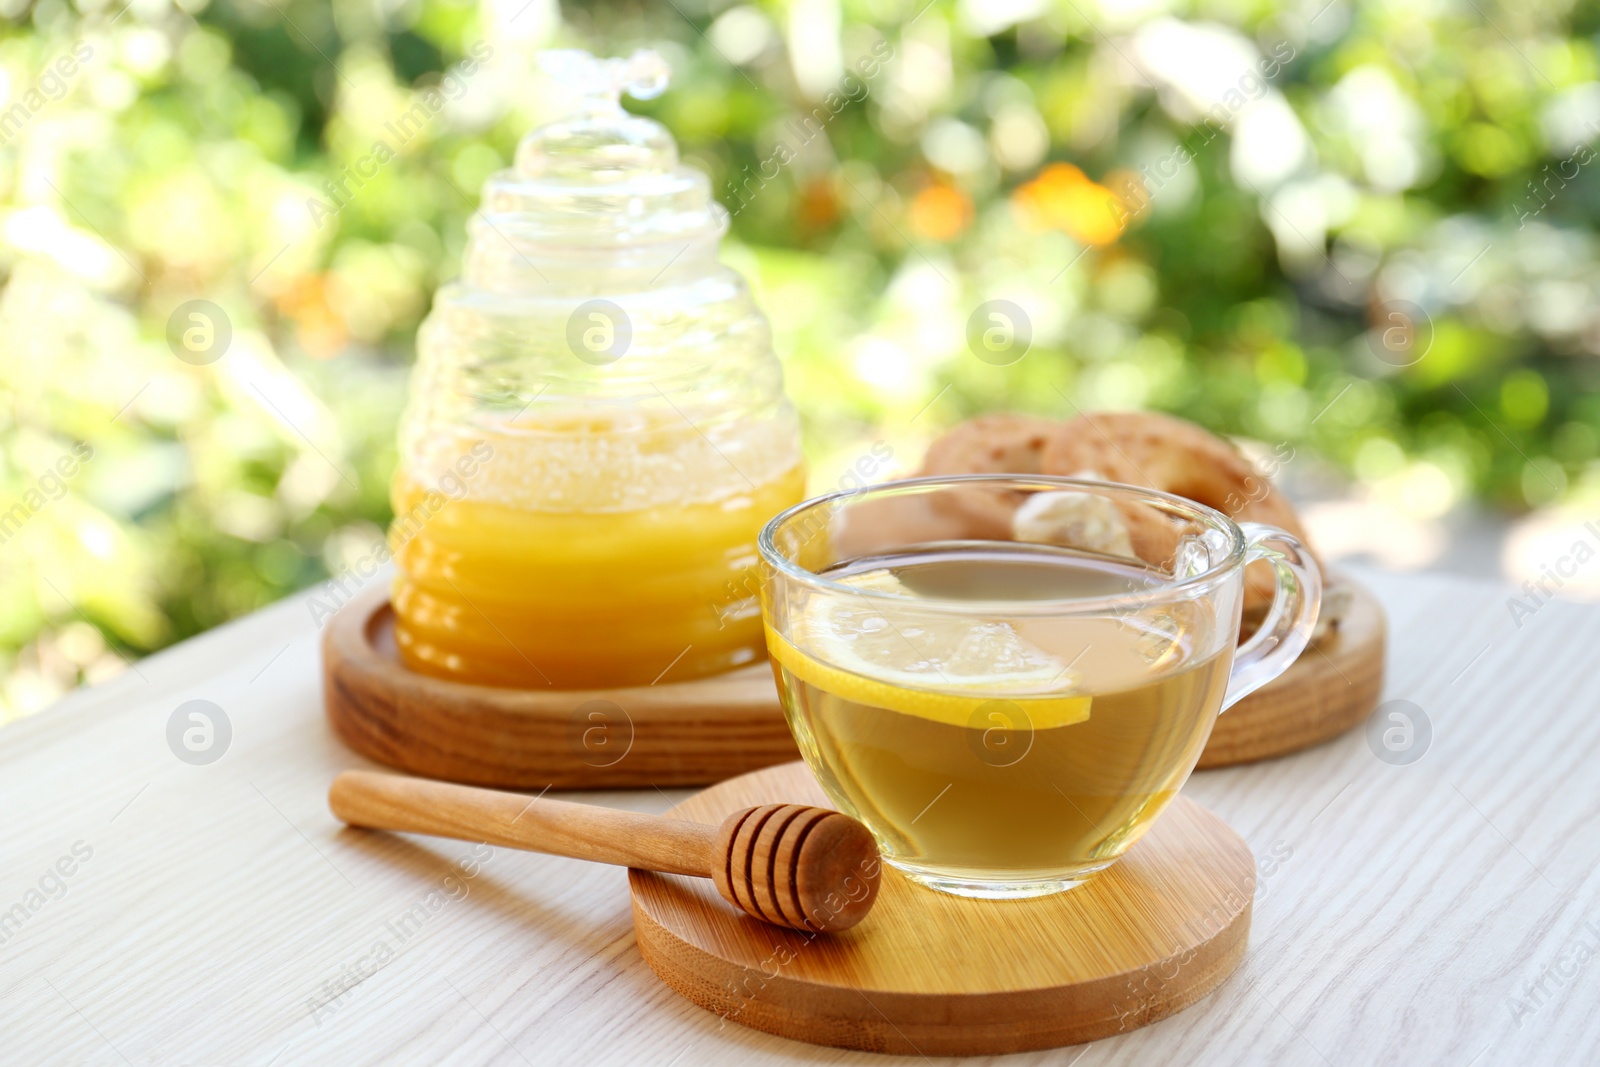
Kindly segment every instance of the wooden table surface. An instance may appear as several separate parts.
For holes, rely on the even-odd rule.
[[[728,1024],[671,994],[642,964],[633,939],[625,872],[564,859],[341,829],[324,802],[331,776],[361,761],[332,738],[322,719],[316,627],[304,598],[285,602],[134,665],[137,669],[0,733],[0,1064],[612,1064],[889,1063],[891,1058],[802,1045]],[[1091,1045],[1005,1058],[1014,1064],[1471,1064],[1600,1062],[1600,806],[1599,607],[1550,603],[1516,626],[1502,585],[1362,573],[1391,614],[1390,700],[1412,701],[1432,727],[1412,733],[1411,764],[1381,760],[1363,731],[1277,762],[1197,774],[1185,789],[1236,826],[1257,855],[1260,881],[1247,963],[1210,998],[1160,1024]],[[225,755],[206,766],[180,761],[167,739],[173,711],[189,700],[213,701],[232,724]],[[659,811],[685,794],[648,791],[586,796],[586,800]]]

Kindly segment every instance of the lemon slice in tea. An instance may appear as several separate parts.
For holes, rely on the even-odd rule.
[[[899,619],[877,599],[815,596],[792,620],[792,642],[767,627],[767,645],[772,657],[796,677],[842,699],[964,727],[981,708],[1002,699],[1022,710],[1035,730],[1087,721],[1092,698],[1071,693],[1078,679],[1067,664],[1024,639],[1005,621],[909,612]],[[875,570],[839,580],[862,590],[900,592],[906,589],[888,570]]]

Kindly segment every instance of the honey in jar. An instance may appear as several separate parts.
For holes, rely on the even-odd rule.
[[[421,332],[393,487],[396,637],[404,663],[419,673],[498,687],[581,689],[684,681],[756,662],[764,655],[761,621],[753,593],[757,534],[768,519],[804,496],[797,417],[785,397],[768,327],[740,276],[717,262],[728,214],[712,199],[706,175],[681,163],[666,129],[621,107],[621,92],[652,96],[665,87],[665,66],[650,52],[610,62],[570,52],[547,55],[546,70],[578,100],[571,116],[537,128],[521,141],[514,167],[490,177],[470,229],[463,278],[441,290]]]

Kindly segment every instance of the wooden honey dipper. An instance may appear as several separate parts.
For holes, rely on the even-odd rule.
[[[874,839],[861,823],[841,813],[806,805],[766,805],[735,811],[718,827],[670,818],[381,773],[346,771],[337,776],[329,790],[330,809],[351,826],[427,834],[682,875],[712,878],[722,898],[752,916],[777,925],[810,932],[837,932],[856,925],[873,906],[879,886],[880,862]]]

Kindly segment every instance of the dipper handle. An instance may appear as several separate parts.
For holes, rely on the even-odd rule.
[[[681,875],[709,877],[715,867],[718,827],[597,806],[496,791],[402,776],[354,770],[338,774],[329,791],[329,803],[334,815],[352,826],[428,834]]]

